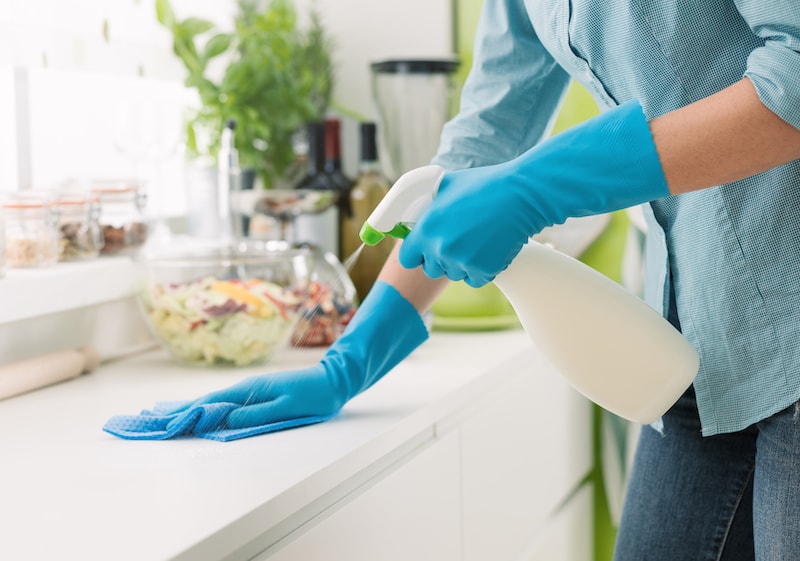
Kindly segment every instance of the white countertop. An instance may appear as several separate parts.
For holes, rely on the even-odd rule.
[[[248,559],[255,539],[270,540],[265,531],[273,528],[276,540],[294,522],[346,490],[436,436],[437,426],[485,394],[505,378],[544,369],[546,365],[522,330],[469,334],[438,333],[373,388],[352,400],[338,416],[327,423],[226,443],[197,439],[165,441],[124,441],[100,430],[109,416],[136,413],[160,400],[189,399],[258,373],[304,367],[315,363],[323,350],[287,350],[265,369],[205,370],[178,367],[161,351],[148,352],[103,365],[91,375],[0,402],[0,559],[29,560],[134,561]]]

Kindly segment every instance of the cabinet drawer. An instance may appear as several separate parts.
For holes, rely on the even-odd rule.
[[[461,559],[459,454],[459,438],[454,434],[437,441],[354,497],[349,497],[314,519],[256,558],[257,561],[304,561],[327,560],[368,561],[406,561],[411,560],[456,561]]]

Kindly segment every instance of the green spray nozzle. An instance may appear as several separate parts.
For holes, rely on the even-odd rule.
[[[399,239],[403,239],[410,233],[411,229],[408,225],[400,223],[396,224],[389,232],[380,232],[376,230],[367,222],[365,222],[360,231],[359,235],[362,241],[366,244],[372,246],[376,245],[387,236]]]
[[[429,165],[412,170],[404,174],[398,179],[368,218],[362,227],[359,234],[362,241],[368,245],[375,245],[388,236],[400,239],[404,239],[433,200],[444,175],[444,169],[437,165]]]

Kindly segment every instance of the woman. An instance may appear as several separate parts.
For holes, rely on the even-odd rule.
[[[464,88],[460,112],[444,129],[436,162],[449,170],[430,209],[394,253],[345,334],[314,368],[254,378],[193,402],[188,408],[219,401],[242,403],[225,420],[228,430],[267,429],[273,423],[303,424],[330,418],[351,398],[372,385],[428,337],[420,317],[452,279],[481,287],[507,266],[530,236],[569,217],[607,212],[642,203],[649,222],[646,299],[678,328],[700,353],[701,367],[693,386],[664,417],[661,427],[643,429],[629,486],[616,549],[617,560],[671,559],[800,560],[800,404],[800,11],[795,0],[663,0],[486,0],[478,30],[473,67]],[[552,139],[543,140],[571,76],[586,87],[606,112]],[[170,431],[177,426],[185,409],[173,413]]]

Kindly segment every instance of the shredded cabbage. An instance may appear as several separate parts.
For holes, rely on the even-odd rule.
[[[207,277],[190,283],[174,284],[150,282],[143,293],[143,304],[153,330],[173,356],[181,362],[196,365],[219,366],[250,366],[266,363],[280,347],[287,343],[298,320],[302,299],[289,290],[270,282],[258,279],[238,280],[223,280]]]

